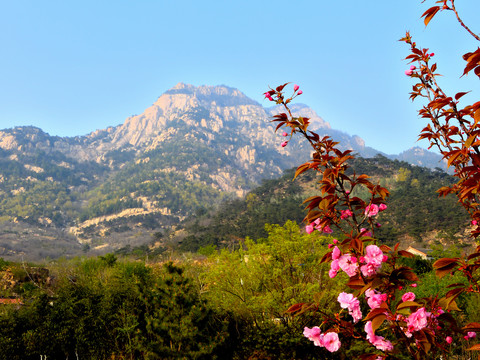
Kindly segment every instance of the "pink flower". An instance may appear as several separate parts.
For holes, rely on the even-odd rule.
[[[298,94],[299,95],[303,94],[303,92],[302,90],[298,91],[297,95]]]
[[[332,259],[335,260],[339,259],[341,255],[341,253],[340,249],[336,246],[335,246],[332,252]]]
[[[379,211],[379,209],[378,205],[374,204],[371,204],[367,206],[365,210],[365,215],[369,217],[371,217],[377,215]]]
[[[334,244],[337,244],[338,242],[338,240],[336,239],[334,239],[332,240]]]
[[[287,137],[288,135],[288,133],[287,132],[283,132],[282,135],[282,136]]]
[[[425,308],[422,307],[415,312],[409,315],[409,316],[406,320],[408,328],[408,332],[412,332],[421,330],[427,326],[427,314]]]
[[[330,278],[334,278],[337,274],[339,269],[340,269],[338,262],[338,259],[334,259],[331,263],[331,267],[329,271],[329,276]]]
[[[360,269],[360,270],[365,277],[369,277],[375,275],[376,273],[377,267],[370,263],[368,263],[366,264],[361,266]]]
[[[335,352],[338,351],[341,346],[341,343],[339,339],[338,334],[333,332],[329,332],[324,335],[323,340],[324,346],[327,350],[331,352]]]
[[[375,337],[375,335],[372,327],[372,323],[373,322],[369,321],[365,324],[365,331],[367,334],[367,340],[369,340],[371,342]]]
[[[356,273],[358,268],[358,264],[357,259],[349,254],[345,254],[347,255],[342,255],[338,260],[339,265],[342,270],[350,277],[354,276]]]
[[[383,261],[383,253],[380,248],[376,245],[371,244],[373,245],[368,245],[365,249],[365,261],[368,263],[372,263],[376,265],[380,266]]]
[[[368,229],[362,228],[361,227],[360,232],[362,236],[371,237],[372,235],[373,234],[369,231],[366,230]]]
[[[413,70],[406,70],[405,73],[405,75],[410,76],[413,74]]]
[[[385,337],[375,335],[375,334],[372,327],[372,323],[373,322],[369,321],[365,324],[365,330],[367,334],[367,340],[378,349],[382,351],[391,351],[393,350],[393,346],[391,342],[385,339],[383,338]]]
[[[274,100],[271,96],[270,92],[266,92],[265,94],[264,92],[265,98],[266,98],[270,100],[270,101],[274,101]]]
[[[417,284],[415,283],[413,283],[409,286],[416,288],[417,286]]]
[[[305,232],[306,230],[307,234],[311,234],[314,230],[314,228],[312,224],[307,225],[305,228]]]
[[[472,225],[475,225],[473,226],[477,225],[477,220],[472,220],[471,224],[472,222]]]
[[[382,204],[379,205],[379,211],[383,211],[387,209],[387,205],[382,203]]]
[[[341,343],[339,340],[337,333],[330,332],[322,335],[320,328],[316,326],[312,328],[305,327],[304,330],[303,335],[309,339],[309,340],[313,341],[315,346],[325,347],[329,352],[334,352],[340,349]]]
[[[313,341],[315,346],[324,346],[323,340],[324,336],[321,332],[319,327],[317,326],[316,326],[312,328],[305,327],[304,330],[303,335],[309,339],[309,340]]]
[[[343,292],[341,293],[340,293],[337,299],[337,300],[342,308],[350,308],[351,304],[359,301],[356,299],[354,295],[349,293]]]
[[[447,335],[446,339],[445,339],[448,344],[451,344],[453,341],[452,337],[448,336]]]
[[[365,295],[367,299],[368,306],[372,309],[379,308],[383,302],[387,300],[387,294],[384,294],[378,293],[371,289],[367,289],[369,290],[365,291]]]
[[[341,270],[340,269],[338,258],[337,260],[333,260],[331,263],[331,269],[333,269],[335,271]]]
[[[467,335],[468,338],[475,338],[476,336],[476,332],[468,332]]]
[[[414,301],[415,299],[415,294],[412,292],[408,292],[404,294],[403,293],[402,300],[403,302],[410,301]]]
[[[299,88],[299,86],[295,84],[294,87],[294,91],[296,92]]]
[[[375,245],[368,245],[365,250],[366,254],[365,253],[364,259],[366,264],[361,266],[360,269],[363,275],[367,277],[374,275],[381,266],[383,261],[384,257],[383,253],[379,247]]]
[[[376,336],[376,338],[374,342],[372,343],[378,350],[385,351],[391,351],[393,350],[393,346],[391,342],[390,341],[385,339],[381,336]]]
[[[410,70],[415,70],[416,68],[416,66],[415,65],[411,65],[410,68]]]
[[[281,143],[281,146],[284,147],[288,144],[288,141],[285,141]]]
[[[352,210],[347,209],[345,210],[341,210],[341,219],[345,219],[353,215],[354,214],[350,211]]]
[[[323,227],[322,231],[327,234],[329,234],[333,233],[333,230],[327,225],[324,227]]]
[[[349,313],[353,318],[355,323],[362,318],[362,314],[361,313],[359,300],[352,294],[347,294],[349,293],[341,292],[338,297],[337,300],[340,304],[341,308],[348,309]]]

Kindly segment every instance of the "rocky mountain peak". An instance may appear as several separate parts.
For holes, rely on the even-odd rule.
[[[330,129],[331,125],[320,117],[315,111],[306,105],[301,103],[297,103],[289,105],[292,112],[293,116],[297,116],[308,117],[312,125],[312,129],[316,130],[319,129]],[[280,105],[272,107],[267,109],[270,115],[273,116],[280,113],[285,112],[285,109]]]
[[[134,146],[151,143],[154,138],[167,128],[170,122],[181,120],[189,124],[198,121],[199,125],[206,127],[207,121],[211,120],[216,124],[211,124],[212,129],[219,129],[223,127],[223,122],[234,118],[238,121],[238,112],[254,114],[256,118],[265,118],[265,113],[260,104],[249,98],[237,89],[225,86],[194,86],[189,84],[180,83],[160,96],[154,104],[145,110],[142,114],[133,116],[127,119],[124,124],[117,128],[112,137],[112,143],[116,144],[117,148],[128,144]],[[201,112],[205,115],[194,115]],[[260,112],[264,113],[258,117]]]

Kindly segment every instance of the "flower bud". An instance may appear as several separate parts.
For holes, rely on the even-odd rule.
[[[299,87],[296,83],[294,86],[294,90],[295,92],[298,91]]]

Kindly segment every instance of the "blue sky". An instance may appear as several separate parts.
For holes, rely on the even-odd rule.
[[[3,3],[0,18],[0,129],[23,125],[35,125],[52,135],[67,136],[83,135],[95,130],[123,123],[128,116],[141,113],[165,91],[181,82],[197,85],[227,85],[238,89],[266,106],[270,106],[261,94],[269,88],[290,81],[300,85],[304,93],[298,100],[310,106],[334,128],[363,137],[368,145],[388,153],[397,153],[416,145],[427,147],[427,143],[416,143],[417,135],[424,124],[415,114],[421,103],[412,103],[407,97],[413,83],[405,76],[407,47],[398,41],[409,29],[418,44],[434,51],[445,89],[451,93],[472,90],[465,98],[465,104],[478,100],[479,81],[472,76],[462,78],[462,54],[479,46],[459,26],[450,12],[440,13],[426,29],[420,16],[434,1],[409,0],[405,1],[360,0],[328,1],[319,0],[271,1],[118,0],[114,1],[15,0]],[[472,27],[476,26],[477,0],[457,1],[458,9]]]

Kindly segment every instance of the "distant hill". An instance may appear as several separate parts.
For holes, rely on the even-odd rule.
[[[93,132],[85,136],[69,137],[52,136],[35,127],[18,127],[0,131],[0,257],[57,256],[55,243],[68,243],[59,253],[67,255],[81,249],[85,251],[109,251],[129,245],[133,246],[149,242],[154,234],[165,232],[202,209],[220,204],[225,200],[244,196],[264,180],[277,178],[287,169],[308,158],[310,150],[307,145],[294,139],[284,149],[280,145],[283,138],[274,132],[270,119],[279,109],[265,108],[236,89],[225,86],[194,86],[181,83],[162,95],[140,115],[131,116],[122,124]],[[301,103],[292,106],[294,112],[311,118],[317,131],[323,135],[330,135],[344,146],[367,158],[381,152],[366,146],[362,139],[334,129],[311,109]],[[439,166],[439,156],[432,153],[413,151],[402,154],[407,162]],[[18,239],[12,243],[12,236]]]
[[[376,236],[382,242],[391,245],[401,241],[405,245],[414,245],[418,247],[427,247],[437,245],[468,247],[475,245],[472,239],[464,231],[469,223],[469,218],[465,210],[459,206],[455,197],[439,198],[435,191],[442,186],[453,183],[454,178],[444,172],[411,165],[403,161],[392,160],[380,155],[373,158],[356,158],[352,163],[352,168],[358,174],[367,173],[373,178],[373,183],[377,182],[389,189],[391,193],[387,201],[388,209],[379,215],[378,220],[382,226],[376,230]],[[295,168],[287,171],[281,178],[263,181],[262,185],[248,193],[244,199],[237,199],[225,202],[218,211],[209,212],[185,221],[182,229],[171,236],[179,242],[179,248],[184,251],[198,251],[199,248],[214,245],[218,247],[238,246],[247,236],[256,240],[266,237],[264,223],[283,225],[288,220],[294,220],[301,223],[306,213],[302,205],[302,201],[315,193],[316,178],[314,172],[306,172],[293,181]]]

